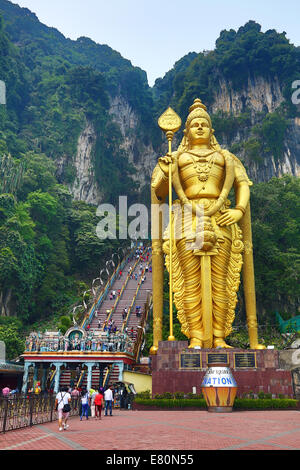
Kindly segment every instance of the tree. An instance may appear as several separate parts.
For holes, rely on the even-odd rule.
[[[8,360],[13,360],[24,352],[25,347],[25,343],[24,338],[20,335],[20,331],[18,327],[14,324],[0,324],[0,341],[4,341],[6,346],[6,356]]]

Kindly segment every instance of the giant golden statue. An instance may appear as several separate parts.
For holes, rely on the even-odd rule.
[[[152,231],[153,263],[153,304],[154,336],[151,354],[156,354],[159,342],[162,338],[163,280],[164,260],[170,274],[171,289],[174,294],[174,301],[182,331],[190,340],[189,348],[228,348],[225,339],[231,333],[240,281],[240,274],[243,266],[243,280],[250,345],[251,349],[260,349],[264,347],[258,344],[250,210],[250,183],[244,167],[237,157],[220,147],[214,135],[211,119],[204,104],[197,98],[191,107],[185,126],[184,137],[176,152],[170,152],[164,157],[160,158],[153,172],[151,188],[152,202],[152,225],[158,231],[155,236]],[[169,225],[164,232],[162,226],[162,217],[158,209],[163,205],[168,194],[172,193],[173,187],[179,199],[174,202]],[[229,192],[234,187],[236,204],[234,208],[230,208]]]

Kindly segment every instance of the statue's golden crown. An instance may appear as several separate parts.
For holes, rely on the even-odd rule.
[[[193,105],[189,108],[189,114],[187,118],[186,124],[186,128],[188,128],[192,120],[199,117],[202,117],[208,120],[211,128],[212,124],[211,119],[207,111],[207,107],[202,103],[201,99],[197,98],[194,101]]]

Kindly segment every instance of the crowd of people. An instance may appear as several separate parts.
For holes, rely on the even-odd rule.
[[[99,310],[96,310],[95,315],[97,327],[92,328],[89,323],[86,328],[88,334],[80,337],[75,335],[71,338],[64,335],[59,331],[48,334],[33,332],[25,339],[25,352],[53,352],[82,351],[98,351],[125,352],[132,353],[134,349],[134,342],[137,332],[134,328],[128,329],[127,325],[129,308],[127,307],[123,309],[122,315],[123,323],[121,328],[118,327],[114,319],[110,318],[111,310],[107,310],[101,322],[102,315]],[[131,265],[128,269],[128,274],[131,279],[140,279],[143,284],[146,280],[146,276],[148,272],[152,272],[151,261],[150,263],[151,250],[150,246],[147,250],[141,246],[131,253],[127,260],[128,264],[140,262],[138,270],[134,270]],[[112,290],[109,295],[110,300],[114,300],[121,295],[121,289],[117,290]],[[140,306],[137,306],[135,311],[136,317],[142,317],[142,310]],[[123,274],[120,270],[119,277]]]
[[[58,415],[58,421],[59,431],[63,431],[69,429],[68,421],[71,409],[71,403],[73,398],[74,400],[75,408],[78,408],[80,421],[84,418],[87,420],[91,417],[90,419],[101,420],[102,411],[104,411],[104,416],[112,416],[114,406],[117,397],[119,401],[118,406],[125,407],[125,400],[127,396],[127,392],[126,388],[116,389],[112,386],[105,389],[102,387],[97,390],[93,389],[88,390],[85,388],[81,389],[77,387],[73,389],[64,386],[56,396],[55,403],[55,409]],[[123,406],[121,403],[123,397]]]

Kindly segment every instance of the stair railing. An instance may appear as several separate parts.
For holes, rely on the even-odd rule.
[[[50,378],[49,387],[51,390],[53,383],[53,382],[55,378],[56,372],[56,368],[52,373],[51,377]]]
[[[81,384],[83,380],[84,376],[86,372],[87,371],[83,370],[80,375],[79,379],[76,385],[77,388],[80,387]]]
[[[144,270],[140,278],[135,294],[133,298],[125,320],[122,326],[122,328],[121,332],[123,332],[126,327],[127,327],[129,319],[130,316],[133,308],[136,301],[137,296],[140,290],[142,283],[142,278],[144,274]],[[152,257],[150,258],[149,263],[150,265]]]
[[[125,290],[133,272],[140,261],[141,260],[136,260],[136,261],[133,266],[133,268],[130,274],[127,274],[126,278],[122,286],[120,294],[116,300],[112,308],[111,308],[109,316],[107,317],[105,321],[108,323],[115,311],[124,291]],[[102,331],[104,331],[104,326],[103,324]],[[145,250],[145,248],[143,252],[144,254]]]
[[[86,326],[92,322],[95,312],[95,310],[99,308],[102,304],[102,303],[108,292],[115,280],[116,276],[120,269],[124,269],[123,268],[126,264],[127,259],[129,254],[130,255],[135,251],[136,247],[134,247],[125,257],[123,261],[118,264],[112,275],[108,280],[104,288],[101,290],[97,299],[92,306],[89,312],[85,317],[81,325],[81,326],[84,330]]]
[[[106,388],[107,384],[108,385],[111,372],[113,371],[113,366],[108,365],[107,368],[107,370],[104,377],[103,384],[103,388]]]
[[[139,359],[140,351],[143,340],[144,334],[144,330],[146,326],[150,310],[151,310],[152,302],[152,294],[149,294],[146,302],[140,325],[141,328],[137,329],[139,330],[137,336],[136,343],[135,341],[134,349],[133,353],[135,358],[135,362],[137,363]]]

